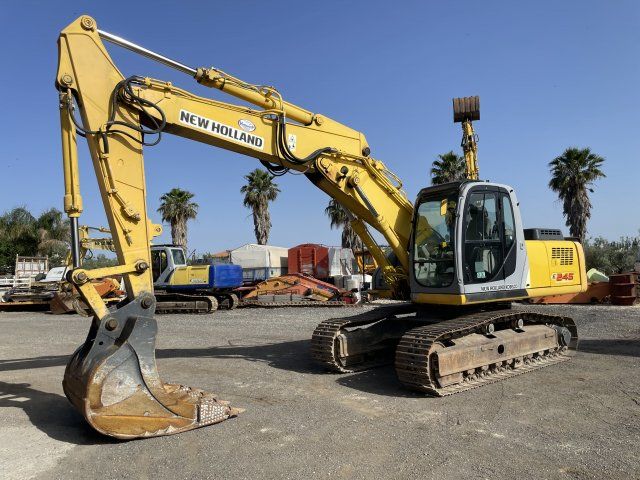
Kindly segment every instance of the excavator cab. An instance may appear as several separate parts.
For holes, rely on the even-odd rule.
[[[411,284],[412,298],[419,303],[432,303],[455,305],[526,297],[528,262],[524,242],[524,232],[514,191],[509,186],[477,181],[465,181],[424,188],[418,196],[414,211],[414,224],[411,249]]]
[[[155,245],[151,247],[151,262],[154,285],[163,285],[167,284],[170,277],[174,271],[178,266],[186,266],[187,262],[183,248],[173,245]]]

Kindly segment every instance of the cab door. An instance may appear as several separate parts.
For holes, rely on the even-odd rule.
[[[162,248],[151,249],[152,278],[153,277],[154,286],[161,286],[166,284],[168,275],[171,271],[169,267],[169,258],[167,254],[167,249]]]
[[[501,224],[502,220],[499,191],[480,189],[471,191],[468,195],[465,209],[463,237],[463,257],[462,266],[464,283],[466,287],[464,292],[481,292],[500,289],[504,284],[503,262],[504,258],[504,248]]]
[[[505,290],[505,259],[509,255],[506,249],[503,209],[503,194],[498,190],[482,186],[473,189],[468,193],[464,211],[462,226],[462,274],[465,294],[469,296],[469,300],[473,300],[475,295],[479,301],[485,298],[492,292],[499,292]]]

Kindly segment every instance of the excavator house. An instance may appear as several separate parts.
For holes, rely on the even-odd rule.
[[[71,221],[73,267],[68,276],[94,315],[86,342],[76,350],[66,368],[63,385],[66,396],[97,432],[123,439],[172,434],[216,423],[239,414],[239,410],[206,391],[161,381],[155,362],[156,322],[150,244],[163,229],[152,221],[147,207],[143,149],[158,144],[163,134],[168,133],[255,158],[274,175],[299,171],[313,184],[349,210],[352,226],[376,261],[396,296],[412,300],[357,315],[325,321],[318,325],[311,339],[311,355],[329,372],[351,372],[393,362],[400,381],[408,387],[437,397],[461,392],[569,359],[577,344],[577,330],[572,319],[510,308],[511,301],[546,295],[581,292],[587,288],[582,246],[554,229],[524,229],[513,187],[479,180],[473,120],[479,120],[479,98],[454,99],[454,120],[462,125],[468,180],[421,189],[414,204],[407,199],[399,179],[374,157],[363,134],[328,117],[291,104],[274,87],[247,83],[216,68],[192,68],[99,29],[94,19],[83,15],[63,30],[58,40],[59,60],[56,84],[59,96],[65,186],[64,207]],[[81,268],[78,219],[82,212],[76,137],[86,138],[118,259],[118,266],[91,270]],[[123,47],[180,71],[200,83],[251,104],[252,108],[197,96],[168,82],[142,76],[123,76],[109,56],[103,41]],[[114,274],[124,275],[128,298],[116,306],[107,307],[90,280]],[[379,232],[394,252],[387,258],[369,233],[371,228]]]

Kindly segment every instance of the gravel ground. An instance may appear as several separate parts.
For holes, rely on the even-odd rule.
[[[159,318],[158,365],[164,379],[212,390],[246,411],[237,418],[180,435],[127,442],[115,441],[92,432],[64,397],[60,383],[68,356],[83,340],[90,322],[86,318],[38,313],[0,313],[0,470],[4,479],[53,478],[113,479],[130,478],[230,478],[234,479],[277,478],[383,478],[451,479],[472,478],[565,479],[640,478],[640,307],[579,306],[518,306],[575,317],[582,340],[579,352],[572,361],[450,397],[435,399],[403,390],[390,367],[348,375],[322,374],[309,360],[309,338],[316,324],[326,318],[349,314],[353,309],[248,309],[218,312],[215,316],[166,315]]]

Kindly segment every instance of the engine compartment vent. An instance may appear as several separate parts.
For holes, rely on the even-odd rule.
[[[524,234],[525,240],[564,240],[564,237],[560,229],[538,228],[530,228],[528,229],[524,229]]]
[[[552,259],[560,260],[560,265],[573,265],[574,259],[573,252],[574,252],[573,248],[557,247],[552,247]]]

